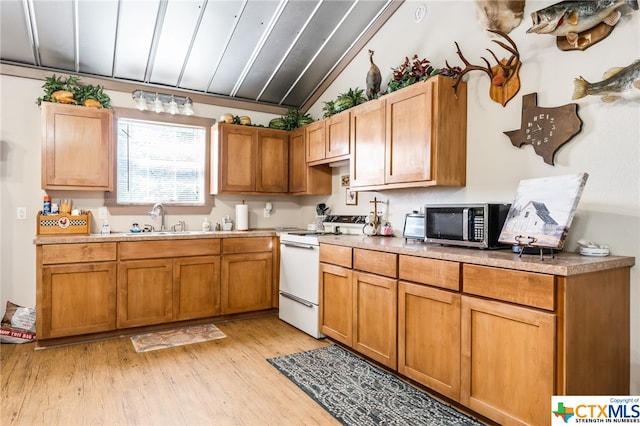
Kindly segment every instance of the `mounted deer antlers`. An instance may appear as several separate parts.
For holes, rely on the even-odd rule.
[[[489,90],[490,98],[504,106],[516,95],[520,88],[519,72],[521,65],[518,49],[514,41],[503,32],[489,29],[488,31],[499,35],[507,40],[512,45],[510,46],[499,40],[491,40],[512,54],[509,59],[504,59],[499,60],[492,50],[486,49],[497,63],[493,68],[485,57],[480,57],[487,66],[474,65],[467,61],[461,51],[457,42],[454,42],[457,48],[457,54],[464,63],[465,67],[457,76],[456,81],[452,87],[457,94],[457,89],[462,78],[467,72],[475,70],[485,71],[491,80],[491,85]],[[449,64],[445,61],[447,67],[451,68]]]

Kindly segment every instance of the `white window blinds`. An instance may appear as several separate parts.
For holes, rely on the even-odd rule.
[[[159,202],[182,205],[203,205],[205,193],[205,157],[206,129],[202,127],[187,126],[128,119],[119,119],[117,127],[117,204],[146,204]]]

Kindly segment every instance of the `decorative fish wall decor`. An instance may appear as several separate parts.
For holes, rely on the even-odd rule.
[[[619,99],[625,99],[633,101],[640,101],[640,59],[636,59],[633,63],[626,67],[619,67],[611,68],[604,73],[603,80],[595,83],[590,83],[582,77],[574,79],[574,91],[572,99],[578,99],[590,95],[602,96],[602,101],[607,103],[616,101]]]
[[[532,27],[528,29],[526,33],[548,34],[557,36],[557,46],[562,50],[584,50],[608,36],[621,17],[620,9],[626,6],[633,10],[638,10],[638,0],[587,0],[585,1],[562,1],[532,13],[531,16],[533,23]]]

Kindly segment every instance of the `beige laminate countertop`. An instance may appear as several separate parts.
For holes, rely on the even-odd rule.
[[[455,247],[446,247],[435,244],[429,244],[418,242],[405,242],[404,238],[375,237],[347,235],[333,236],[321,236],[318,240],[322,243],[415,256],[495,267],[565,276],[576,275],[598,271],[633,266],[635,262],[635,257],[619,256],[591,257],[569,252],[556,253],[554,257],[546,251],[542,261],[539,254],[524,254],[520,256],[509,249],[489,250]]]
[[[256,237],[268,237],[279,236],[278,232],[272,229],[255,229],[257,230],[237,231],[187,231],[183,233],[165,232],[158,231],[149,233],[140,233],[132,236],[130,232],[112,232],[109,236],[104,236],[100,234],[80,235],[39,235],[33,241],[35,245],[60,244],[90,243],[103,242],[121,242],[161,240],[180,240],[210,238],[233,238]]]

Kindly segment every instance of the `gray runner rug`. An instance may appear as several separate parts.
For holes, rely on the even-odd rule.
[[[401,426],[416,425],[432,426],[439,425],[474,426],[482,424],[449,406],[442,403],[393,375],[371,364],[336,345],[332,345],[324,348],[268,359],[271,364],[305,392],[344,425],[362,426],[395,425]]]

